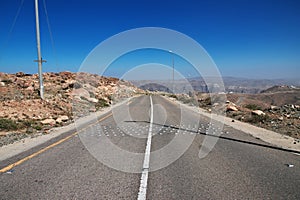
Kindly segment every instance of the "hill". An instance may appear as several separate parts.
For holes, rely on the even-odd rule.
[[[253,124],[273,131],[300,139],[300,90],[294,87],[280,86],[276,86],[265,90],[262,93],[254,94],[234,93],[226,94],[227,102],[223,105],[211,102],[211,97],[209,93],[197,93],[193,96],[190,96],[178,93],[176,98],[188,103],[192,102],[203,108],[208,110],[217,109],[226,110],[226,115],[234,119]],[[219,94],[211,94],[216,100]]]
[[[202,92],[206,93],[209,91],[213,91],[215,87],[220,87],[215,84],[219,78],[213,77],[206,77],[205,80],[201,77],[194,77],[196,78],[179,79],[175,79],[174,86],[172,80],[144,80],[130,81],[138,87],[143,87],[146,83],[148,90],[153,91],[158,91],[167,92],[167,88],[169,90],[174,87],[175,93],[187,93],[192,90],[198,92]],[[259,93],[263,91],[276,85],[293,85],[300,88],[300,79],[250,79],[244,78],[226,77],[222,77],[225,89],[225,92],[230,93],[241,93],[254,94]],[[165,87],[161,87],[162,84]]]
[[[20,72],[15,74],[0,73],[0,137],[9,137],[4,143],[9,143],[16,138],[37,133],[47,133],[50,128],[64,125],[79,117],[87,115],[91,112],[95,112],[103,107],[108,106],[114,102],[124,98],[132,96],[143,91],[137,88],[130,83],[116,78],[106,77],[93,74],[64,72],[56,73],[43,73],[45,93],[43,101],[39,97],[39,83],[37,74],[25,74]],[[0,146],[4,144],[0,142]]]

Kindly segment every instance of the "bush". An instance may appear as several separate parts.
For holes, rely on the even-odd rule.
[[[180,96],[178,98],[179,102],[180,101],[184,103],[184,104],[197,105],[198,103],[196,99],[190,97]]]
[[[40,125],[35,125],[31,128],[33,128],[37,130],[42,130],[42,126]]]
[[[41,130],[42,128],[42,126],[37,122],[33,120],[24,120],[26,121],[22,121],[21,124],[20,126],[19,124],[19,128],[22,127],[26,127],[28,130],[28,128],[32,128],[37,130]]]
[[[103,108],[104,107],[108,107],[109,105],[106,101],[106,100],[101,98],[99,99],[98,100],[98,101],[95,105],[96,109]]]
[[[245,121],[247,122],[254,123],[258,123],[262,122],[263,123],[269,119],[269,116],[267,115],[250,115],[248,119],[247,117]]]
[[[32,126],[32,125],[36,123],[32,120],[24,120],[26,121],[22,121],[22,123],[26,128],[27,126],[27,128]]]
[[[263,109],[259,106],[255,104],[248,104],[244,106],[246,107],[244,108],[247,108],[251,110],[261,110]]]
[[[202,101],[202,104],[209,106],[213,105],[212,104],[211,98],[209,97],[208,97]]]
[[[113,95],[109,95],[108,98],[110,101],[114,101],[114,96]]]
[[[14,121],[9,119],[1,118],[0,119],[0,130],[4,130],[8,131],[13,130],[17,130],[18,128],[18,124]]]

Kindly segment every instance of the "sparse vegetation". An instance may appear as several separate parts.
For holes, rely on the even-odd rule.
[[[267,115],[250,115],[249,117],[245,118],[245,122],[254,123],[252,124],[262,123],[266,122],[269,118],[269,116]]]
[[[177,99],[179,98],[174,94],[169,94],[169,97]]]
[[[30,130],[31,128],[37,130],[42,130],[42,128],[41,124],[37,121],[31,119],[29,120],[25,120],[20,122],[20,126],[18,127],[23,128],[27,128],[27,132],[29,128]]]
[[[114,101],[115,100],[113,95],[109,95],[108,98],[110,101]]]
[[[261,110],[263,109],[259,106],[255,104],[248,104],[244,106],[246,107],[244,108],[247,108],[251,110]]]
[[[99,98],[101,99],[97,99],[99,100],[95,105],[96,109],[103,108],[104,107],[108,107],[109,105],[105,99]]]
[[[196,105],[197,105],[197,100],[194,98],[186,96],[181,95],[177,97],[177,99],[185,104]]]
[[[42,126],[39,123],[39,122],[32,120],[23,120],[15,121],[10,119],[2,118],[0,120],[0,130],[7,131],[14,131],[22,129],[29,129],[42,130]]]
[[[13,120],[4,118],[0,118],[0,130],[8,131],[17,130],[18,128],[18,124]]]

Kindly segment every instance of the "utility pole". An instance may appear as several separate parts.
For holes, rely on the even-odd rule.
[[[172,51],[170,50],[168,51],[171,53],[172,59],[172,91],[174,94],[174,55]]]
[[[43,60],[42,59],[41,53],[40,40],[40,34],[39,21],[38,4],[38,0],[35,0],[35,7],[36,25],[36,32],[37,46],[38,60],[35,60],[35,62],[38,62],[38,66],[39,82],[40,95],[41,99],[44,99],[44,88],[43,84],[42,69],[42,63],[47,61]]]

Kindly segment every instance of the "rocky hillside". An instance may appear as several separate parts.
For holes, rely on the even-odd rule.
[[[92,74],[84,73],[73,73],[69,72],[51,73],[43,73],[44,80],[45,96],[44,100],[39,99],[39,83],[37,74],[25,74],[20,72],[15,74],[0,73],[0,136],[15,135],[19,137],[21,132],[23,134],[30,134],[38,132],[47,132],[51,127],[60,126],[69,123],[75,118],[83,116],[96,111],[103,107],[108,106],[114,102],[124,98],[132,96],[143,91],[135,87],[131,83],[114,78],[110,78]]]
[[[297,139],[300,139],[300,90],[295,88],[290,88],[286,86],[277,86],[266,90],[265,92],[258,94],[243,94],[239,93],[233,94],[226,94],[227,101],[222,105],[219,103],[212,103],[210,93],[195,93],[194,95],[178,94],[169,94],[169,96],[178,99],[184,103],[196,105],[209,111],[213,110],[219,110],[226,111],[226,115],[231,118],[245,122],[271,130],[282,134],[291,136]],[[212,94],[214,99],[218,99],[218,94]]]

